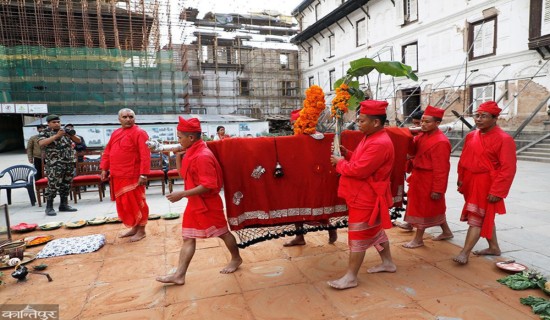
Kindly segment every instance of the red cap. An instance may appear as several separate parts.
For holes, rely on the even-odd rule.
[[[365,100],[360,103],[360,114],[371,115],[386,115],[386,108],[389,104],[385,101],[371,100]]]
[[[179,118],[179,122],[177,127],[177,131],[184,132],[202,132],[200,122],[197,118],[190,118],[189,120],[185,120],[184,118],[180,116]]]
[[[481,104],[476,111],[477,112],[486,112],[491,114],[496,117],[497,116],[499,116],[502,109],[499,108],[496,102],[492,101],[488,101]]]
[[[434,107],[429,105],[425,110],[423,115],[428,116],[430,116],[442,119],[444,115],[445,110],[440,108]]]
[[[290,116],[290,121],[294,121],[298,120],[300,112],[303,109],[299,109],[291,111]]]

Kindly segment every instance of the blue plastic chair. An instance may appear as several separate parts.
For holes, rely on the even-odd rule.
[[[0,190],[5,189],[7,193],[8,203],[11,206],[11,190],[18,188],[26,188],[28,192],[32,206],[35,206],[36,200],[34,189],[34,177],[36,173],[36,169],[34,167],[26,165],[16,165],[3,170],[0,174],[0,178],[4,177],[6,173],[10,175],[11,180],[11,184],[0,185]]]

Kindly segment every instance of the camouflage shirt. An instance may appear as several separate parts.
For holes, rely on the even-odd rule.
[[[45,159],[45,163],[49,165],[53,164],[57,162],[66,163],[70,163],[75,162],[75,155],[74,151],[72,147],[72,141],[69,136],[64,135],[60,138],[55,140],[51,143],[44,147]],[[57,133],[50,129],[46,129],[38,135],[38,141],[52,137]]]

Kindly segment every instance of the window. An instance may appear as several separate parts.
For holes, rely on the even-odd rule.
[[[192,108],[194,107],[190,108],[190,113],[193,114],[207,114],[206,109],[207,108]]]
[[[314,85],[315,84],[314,81],[314,77],[312,76],[311,75],[308,79],[308,86],[310,87]]]
[[[529,41],[528,45],[529,49],[538,51],[537,52],[541,55],[543,59],[550,59],[550,0],[530,0],[529,9],[530,14],[529,17]]]
[[[230,47],[220,47],[218,48],[217,49],[217,53],[216,60],[217,58],[217,63],[224,64],[230,64],[231,62],[231,52]]]
[[[333,70],[329,70],[329,91],[333,91],[334,90],[333,87],[334,84],[336,79],[335,78],[335,69],[331,69]]]
[[[315,20],[318,21],[320,17],[320,3],[317,3],[315,6]]]
[[[289,54],[287,53],[281,53],[280,56],[280,61],[281,69],[289,69]]]
[[[294,92],[296,88],[294,82],[290,81],[283,81],[281,82],[282,92],[282,96],[291,96],[295,95]]]
[[[366,28],[366,22],[365,18],[362,19],[357,21],[356,24],[356,46],[358,47],[363,45],[366,44],[366,37],[367,39],[366,33],[367,35]]]
[[[309,66],[313,66],[313,50],[311,46],[309,47],[308,48],[308,58]]]
[[[250,96],[249,80],[241,80],[243,79],[239,80],[239,92],[241,96]]]
[[[202,92],[202,82],[200,78],[191,78],[192,95],[193,94],[201,94]]]
[[[405,24],[413,22],[418,20],[418,4],[417,0],[404,0],[403,2],[404,16],[404,22]]]
[[[468,41],[469,57],[470,60],[491,56],[496,54],[496,49],[497,17],[496,16],[469,24],[469,37]]]
[[[206,63],[208,60],[208,46],[204,45],[201,46],[200,60],[202,63]]]
[[[328,56],[329,58],[334,57],[335,51],[335,39],[334,34],[332,34],[328,36]]]
[[[479,105],[487,101],[494,101],[495,87],[494,83],[487,83],[483,84],[479,84],[473,85],[470,88],[471,101],[470,106],[471,106],[467,112],[468,114],[472,114],[478,109]]]
[[[237,114],[244,115],[252,115],[252,109],[250,108],[238,108],[237,110]]]
[[[413,42],[415,43],[408,44],[404,46],[402,46],[402,63],[403,63],[412,67],[412,71],[418,71],[418,46],[417,42]]]

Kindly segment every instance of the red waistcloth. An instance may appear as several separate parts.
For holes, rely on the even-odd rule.
[[[334,167],[330,164],[331,144],[334,138],[334,134],[326,134],[323,140],[316,140],[307,135],[302,135],[279,137],[262,137],[253,139],[237,138],[221,141],[208,142],[209,147],[217,158],[222,168],[224,181],[224,193],[228,220],[231,230],[238,230],[248,227],[257,227],[289,224],[299,222],[314,222],[326,220],[332,217],[341,217],[347,214],[346,202],[337,196],[338,184],[338,176]],[[397,189],[401,189],[401,194],[394,198],[401,202],[403,186],[406,152],[403,152],[392,166],[401,172],[396,181]],[[349,149],[354,149],[364,136],[361,132],[347,131],[342,133],[342,144]],[[394,148],[407,148],[412,138],[404,129],[397,129],[387,133],[398,141]],[[284,176],[279,178],[272,176],[278,160],[283,169]],[[252,177],[253,171],[260,166],[266,171],[257,178]]]
[[[465,140],[464,147],[458,165],[458,181],[463,183],[459,190],[464,195],[465,201],[461,221],[466,221],[469,214],[473,214],[483,217],[481,236],[490,239],[492,236],[495,214],[506,214],[504,199],[508,194],[516,172],[516,147],[513,138],[496,125],[495,127],[483,135],[479,130],[469,133]],[[495,203],[490,203],[486,200],[489,194],[502,198],[501,200]]]
[[[418,228],[424,229],[433,226],[440,225],[446,221],[445,214],[446,210],[445,193],[447,188],[448,178],[450,167],[450,158],[451,146],[447,137],[439,130],[430,134],[422,133],[414,138],[414,143],[416,152],[412,155],[414,157],[412,161],[413,165],[412,174],[407,180],[409,184],[407,209],[406,213],[405,220]],[[441,194],[441,198],[436,200],[431,199],[431,192],[436,192]]]
[[[351,252],[363,252],[372,246],[378,246],[383,243],[388,241],[387,236],[381,224],[379,218],[375,223],[371,223],[373,210],[364,209],[360,209],[349,207],[348,232],[348,243]]]
[[[147,223],[149,215],[149,210],[145,196],[145,186],[141,185],[138,185],[138,178],[129,179],[129,178],[110,177],[111,181],[110,187],[116,201],[116,205],[118,216],[126,227],[145,226]]]
[[[101,157],[101,170],[110,170],[110,176],[115,177],[134,178],[139,176],[148,174],[150,170],[150,159],[151,155],[149,150],[145,143],[148,139],[147,133],[136,125],[129,128],[120,128],[114,131]]]
[[[224,234],[229,231],[227,225],[223,209],[223,203],[219,193],[223,184],[221,168],[218,162],[204,141],[200,140],[187,149],[186,153],[182,160],[180,171],[180,176],[185,180],[185,190],[189,190],[201,185],[211,191],[198,195],[188,197],[188,202],[183,216],[182,225],[182,234],[184,238],[201,238],[216,237]]]

